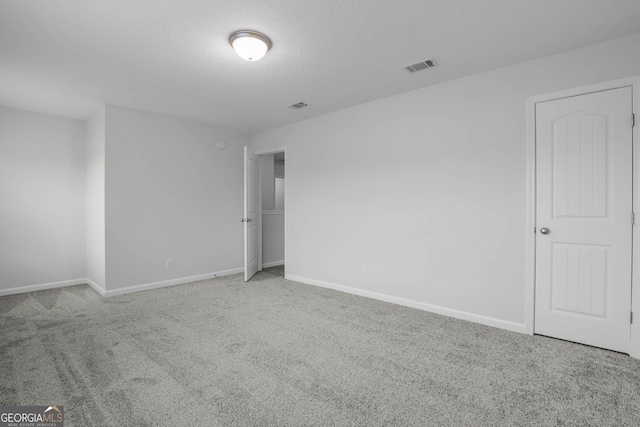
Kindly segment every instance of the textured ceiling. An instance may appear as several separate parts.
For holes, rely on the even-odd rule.
[[[102,103],[106,103],[174,115],[249,133],[265,130],[371,100],[640,31],[640,0],[199,0],[0,0],[0,105],[77,118],[88,118]],[[262,61],[250,63],[239,58],[227,43],[228,34],[239,29],[253,29],[266,33],[275,45]],[[402,67],[434,56],[441,66],[411,75]],[[286,107],[301,100],[310,105],[298,111]]]

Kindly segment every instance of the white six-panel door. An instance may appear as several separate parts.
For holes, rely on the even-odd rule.
[[[259,208],[258,197],[258,187],[259,183],[258,168],[258,157],[246,147],[244,147],[244,216],[243,220],[244,224],[244,271],[245,275],[244,280],[247,281],[258,271],[259,263],[258,259],[259,253],[259,223],[258,212]]]
[[[632,93],[631,86],[543,102],[536,103],[536,242],[535,333],[623,352],[629,352],[632,260]]]

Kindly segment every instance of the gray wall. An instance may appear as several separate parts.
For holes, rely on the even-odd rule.
[[[284,262],[284,213],[278,213],[276,214],[263,214],[263,219],[262,228],[263,226],[262,236],[263,264],[278,263]]]
[[[105,234],[105,110],[103,106],[93,117],[87,121],[86,164],[86,263],[87,278],[103,289],[106,285],[105,256],[106,245]]]
[[[248,144],[249,138],[245,135],[216,128],[212,126],[156,114],[107,105],[106,117],[106,255],[107,291],[139,285],[238,268],[242,266],[243,243],[241,218],[243,207],[243,146]],[[216,149],[217,140],[225,140],[227,147],[223,150]],[[165,259],[173,259],[173,268],[165,269]]]
[[[274,175],[277,177],[285,178],[285,166],[280,164],[275,164],[274,167]]]
[[[524,322],[525,206],[525,101],[527,96],[640,74],[640,33],[630,36],[371,102],[249,137],[203,124],[107,105],[104,118],[95,117],[88,123],[0,107],[0,290],[87,277],[99,282],[105,274],[107,290],[238,268],[242,259],[242,146],[251,141],[255,150],[288,145],[287,169],[289,246],[288,275],[331,283],[516,324]],[[101,255],[101,210],[106,210],[105,255]],[[104,186],[106,209],[101,206],[99,198],[88,200]],[[217,150],[215,141],[225,139],[228,149]],[[105,184],[100,183],[102,155],[105,163]],[[166,258],[173,259],[173,269],[165,269]],[[102,154],[101,126],[106,135]],[[100,259],[107,259],[103,275]],[[368,267],[366,276],[361,275],[363,265]]]
[[[85,278],[85,127],[82,121],[0,107],[0,291],[55,282]]]
[[[528,96],[640,74],[640,32],[630,36],[375,101],[251,136],[254,151],[287,145],[287,176],[289,219],[287,274],[293,277],[371,292],[507,323],[524,330],[525,305],[526,134],[526,100]],[[369,267],[366,277],[361,274],[363,265]]]
[[[261,181],[262,210],[273,210],[275,206],[274,165],[274,155],[261,155],[259,158],[259,165]]]

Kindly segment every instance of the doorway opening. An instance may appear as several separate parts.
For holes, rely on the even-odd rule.
[[[252,276],[258,272],[263,272],[269,276],[286,277],[286,216],[287,208],[286,147],[280,147],[253,153],[249,148],[245,147],[244,219],[244,259],[245,281],[250,280]]]
[[[259,262],[262,268],[259,270],[274,275],[284,277],[285,253],[284,228],[285,224],[285,152],[276,153],[259,155],[261,224]]]

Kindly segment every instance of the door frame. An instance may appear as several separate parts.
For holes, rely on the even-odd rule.
[[[253,152],[258,156],[280,153],[284,153],[285,157],[284,169],[285,171],[284,200],[284,274],[284,278],[287,279],[288,241],[288,207],[289,203],[288,190],[288,178],[287,165],[289,161],[287,146],[280,146]],[[260,272],[263,268],[263,256],[262,245],[263,233],[262,194],[262,175],[259,168],[258,173],[259,180],[258,189],[259,211],[258,210],[259,220],[258,224],[259,226],[258,232],[259,240],[259,253],[258,268]]]
[[[536,224],[536,136],[535,132],[536,124],[535,107],[537,103],[602,91],[626,87],[632,87],[632,104],[634,114],[640,113],[640,75],[626,78],[563,90],[529,97],[526,100],[527,171],[526,224],[525,234],[526,238],[525,326],[526,334],[534,335],[535,319],[535,267],[536,241],[534,231]],[[640,229],[640,149],[636,149],[635,144],[640,142],[639,124],[632,128],[633,160],[632,206],[637,217],[635,225],[632,230],[632,281],[631,310],[634,314],[634,320],[631,325],[630,348],[629,356],[640,359]]]

